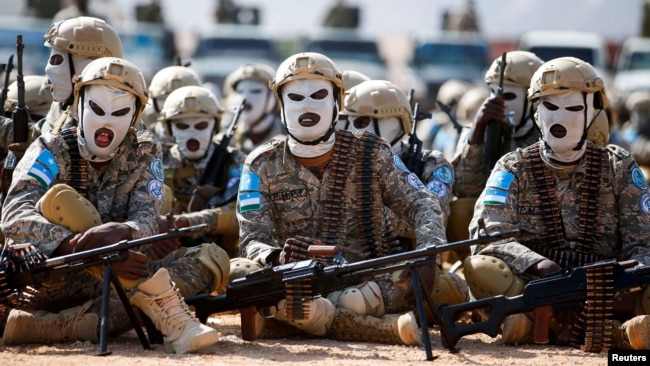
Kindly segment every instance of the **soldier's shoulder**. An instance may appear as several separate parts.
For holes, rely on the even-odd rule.
[[[131,128],[128,135],[132,136],[133,141],[138,144],[156,143],[160,143],[158,137],[152,132],[148,130],[142,129],[135,129]]]
[[[269,156],[279,149],[283,149],[286,139],[271,139],[266,142],[260,145],[251,151],[247,156],[246,161],[250,164],[259,159],[265,156]]]

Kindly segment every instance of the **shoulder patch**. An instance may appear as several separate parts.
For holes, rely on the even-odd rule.
[[[239,186],[239,191],[243,192],[248,191],[259,191],[260,179],[258,175],[252,172],[246,172],[241,175]]]
[[[252,192],[248,193],[243,193],[239,194],[239,212],[241,213],[251,211],[259,210],[261,206],[261,194],[258,192]]]
[[[53,155],[49,150],[43,150],[38,156],[28,171],[26,175],[33,177],[44,189],[48,189],[54,179],[59,172],[59,168]]]
[[[640,207],[644,214],[648,215],[649,213],[650,215],[650,193],[645,192],[641,196],[639,202]]]
[[[436,168],[433,173],[434,177],[443,182],[447,184],[448,184],[452,183],[453,177],[451,170],[448,166],[443,165]]]
[[[433,179],[426,184],[427,189],[435,194],[441,199],[446,197],[449,191],[448,186],[443,182],[437,179]]]
[[[508,190],[511,184],[514,179],[514,174],[510,172],[502,171],[494,171],[490,176],[486,184],[486,187],[494,188],[498,188],[504,190]]]
[[[407,179],[408,184],[410,185],[417,190],[420,190],[426,187],[424,185],[415,173],[409,173],[406,179]]]
[[[642,190],[646,190],[648,189],[648,185],[647,180],[643,173],[639,167],[635,167],[632,171],[632,181],[635,187],[636,187]]]
[[[500,189],[490,188],[486,188],[483,203],[487,205],[505,205],[507,201],[509,195],[507,191]]]
[[[148,192],[150,196],[156,200],[161,201],[162,201],[163,193],[164,190],[162,181],[161,181],[157,179],[153,179],[148,182],[147,187]]]
[[[154,176],[155,178],[159,180],[164,181],[164,168],[163,163],[161,159],[156,159],[151,163],[150,168],[151,172]]]
[[[409,171],[399,156],[393,154],[393,161],[395,166],[400,170],[407,172],[409,172]]]

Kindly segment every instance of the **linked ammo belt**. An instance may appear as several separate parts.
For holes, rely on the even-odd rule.
[[[68,151],[70,158],[70,168],[67,178],[67,183],[78,192],[78,193],[87,198],[87,186],[88,178],[87,165],[79,153],[77,138],[77,132],[76,128],[69,128],[61,131],[60,134],[64,139],[68,147]]]

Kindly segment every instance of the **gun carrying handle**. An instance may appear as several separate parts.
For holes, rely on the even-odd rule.
[[[251,306],[239,310],[241,319],[241,327],[242,339],[246,341],[253,341],[257,339],[256,323],[257,309],[255,306]]]
[[[535,317],[533,331],[533,339],[534,343],[539,344],[549,344],[549,339],[548,335],[549,331],[550,321],[553,315],[553,309],[551,305],[546,305],[544,306],[538,307],[533,310],[534,316]]]

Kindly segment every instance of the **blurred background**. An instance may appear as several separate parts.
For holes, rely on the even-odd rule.
[[[290,54],[303,51],[318,51],[330,56],[342,70],[358,71],[373,79],[387,79],[408,90],[413,90],[415,99],[428,109],[434,108],[438,90],[445,81],[454,78],[481,85],[489,63],[503,52],[519,48],[533,49],[543,60],[570,54],[585,59],[601,70],[612,99],[621,99],[635,89],[650,88],[650,76],[624,75],[626,71],[650,70],[650,45],[645,37],[650,37],[650,24],[646,19],[647,0],[330,0],[309,1],[262,0],[0,0],[0,64],[15,52],[16,34],[23,34],[25,45],[25,74],[43,74],[49,52],[42,45],[44,33],[56,17],[82,13],[105,19],[121,33],[126,57],[138,65],[149,80],[160,69],[174,63],[189,63],[218,94],[225,76],[246,61],[263,62],[275,67]],[[624,47],[626,40],[641,41]]]

